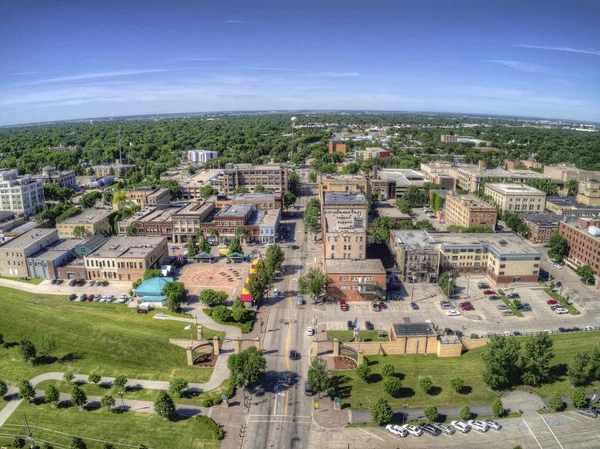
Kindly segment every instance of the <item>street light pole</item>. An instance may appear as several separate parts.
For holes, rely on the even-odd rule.
[[[403,404],[403,420],[402,422],[403,426],[406,421],[406,411],[408,407],[408,404]]]

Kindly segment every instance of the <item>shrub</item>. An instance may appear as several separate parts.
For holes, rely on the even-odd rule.
[[[432,406],[433,407],[429,407],[425,408],[424,413],[425,417],[431,421],[435,421],[437,418],[438,417],[438,413],[437,408]]]
[[[564,403],[561,396],[558,392],[554,391],[550,396],[548,399],[548,401],[551,407],[557,412],[563,410],[564,406]]]
[[[391,421],[393,415],[393,411],[385,399],[379,398],[374,404],[371,408],[371,413],[373,422],[381,426]]]
[[[505,411],[502,403],[500,398],[497,398],[492,404],[492,412],[495,417],[501,417],[504,415]]]
[[[459,415],[460,419],[464,421],[470,420],[472,415],[469,407],[467,406],[463,406],[460,410]]]
[[[423,393],[427,394],[431,389],[433,387],[433,383],[431,379],[428,377],[426,377],[420,380],[420,387],[423,392]]]
[[[222,428],[212,419],[206,416],[200,415],[196,417],[198,423],[206,427],[212,434],[215,440],[220,440],[224,437],[224,432]]]
[[[224,305],[220,305],[213,308],[212,318],[216,320],[214,321],[221,322],[227,322],[231,317],[231,310],[225,306]]]
[[[202,398],[201,403],[203,407],[211,407],[215,405],[215,401],[213,397],[204,397],[206,398]]]
[[[366,382],[368,377],[370,374],[371,370],[368,364],[369,363],[363,362],[357,367],[355,371],[358,377],[362,379],[362,380]]]
[[[252,331],[253,325],[253,319],[252,321],[248,321],[241,326],[241,329],[242,333],[249,333]]]
[[[464,381],[462,378],[458,377],[454,377],[450,379],[450,385],[452,388],[456,393],[460,393],[464,387]]]
[[[401,381],[396,377],[388,377],[383,382],[383,391],[393,397],[399,396],[402,386]]]
[[[587,403],[587,400],[585,390],[583,387],[578,387],[580,388],[575,389],[571,396],[571,398],[573,406],[578,408],[585,407]]]
[[[224,394],[229,398],[233,397],[235,393],[236,388],[232,381],[226,381],[227,383],[227,385],[223,393]]]
[[[386,364],[382,366],[381,372],[383,377],[385,378],[394,376],[395,372],[394,368],[392,364]]]

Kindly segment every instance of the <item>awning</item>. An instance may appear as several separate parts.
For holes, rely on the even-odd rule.
[[[250,294],[249,290],[247,288],[243,288],[242,293],[243,294]]]
[[[246,302],[252,302],[252,295],[248,293],[249,294],[245,294],[243,292],[240,296],[241,301]]]
[[[244,254],[242,253],[236,252],[232,252],[227,255],[228,258],[244,258]]]
[[[212,254],[211,254],[207,252],[202,252],[194,256],[194,258],[199,259],[211,259],[213,258]]]
[[[167,301],[167,297],[165,296],[145,296],[141,298],[142,303],[143,302],[162,302]]]

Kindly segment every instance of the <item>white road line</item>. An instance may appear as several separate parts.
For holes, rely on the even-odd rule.
[[[560,414],[558,415],[564,418],[572,420],[577,422],[581,422],[581,421],[562,414]]]
[[[310,422],[306,421],[307,422],[302,422],[291,420],[293,421],[273,420],[250,420],[249,423],[266,423],[268,422],[276,424],[306,424],[310,424]]]
[[[564,449],[562,445],[550,427],[545,420],[543,416],[544,415],[540,415],[544,423],[548,429],[552,434],[559,445],[561,449]]]
[[[360,428],[358,428],[358,430],[369,435],[382,441],[386,441],[385,440],[375,435]]]
[[[251,417],[270,417],[268,416],[275,417],[283,417],[288,416],[286,417],[291,418],[293,417],[289,415],[248,415]],[[308,416],[293,416],[295,418],[302,418],[309,419],[312,417]]]
[[[527,423],[523,418],[521,418],[523,422],[534,438],[540,448],[540,449],[544,449],[543,448],[535,435]]]
[[[511,427],[504,426],[501,428],[515,432],[516,431],[510,428]]]

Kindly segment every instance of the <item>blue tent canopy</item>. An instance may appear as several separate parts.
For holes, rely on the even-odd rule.
[[[168,283],[173,282],[173,277],[156,277],[142,282],[139,287],[134,290],[134,295],[143,297],[150,296],[162,296],[162,290],[164,286]]]
[[[166,296],[144,296],[140,299],[143,303],[152,302],[152,303],[168,301]]]

